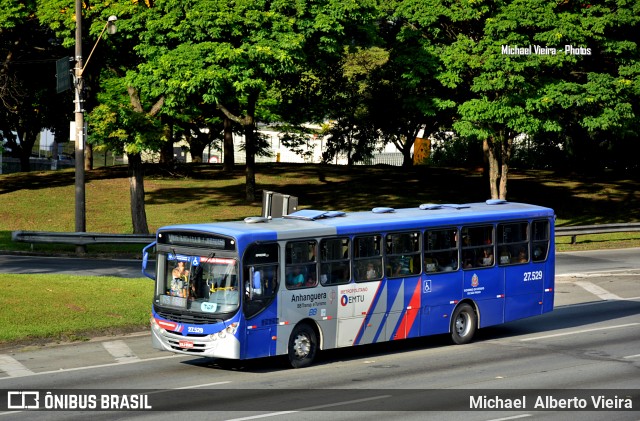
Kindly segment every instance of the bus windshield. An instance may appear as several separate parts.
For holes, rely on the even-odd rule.
[[[159,284],[157,301],[160,305],[179,308],[202,313],[228,313],[236,311],[239,306],[239,296],[237,274],[238,263],[236,259],[230,258],[207,257],[168,253],[158,255],[158,280]]]

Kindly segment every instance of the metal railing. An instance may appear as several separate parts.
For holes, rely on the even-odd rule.
[[[121,234],[89,233],[83,232],[52,232],[30,231],[12,231],[12,241],[18,242],[35,243],[46,243],[69,244],[79,246],[83,246],[95,244],[148,244],[155,240],[155,235]],[[578,235],[584,235],[601,234],[617,232],[640,232],[640,223],[615,223],[613,224],[605,224],[578,226],[556,227],[555,232],[556,237],[565,236],[571,236],[571,243],[574,244]]]
[[[571,236],[571,244],[575,244],[577,235],[583,235],[602,234],[618,232],[636,232],[640,231],[640,223],[613,223],[611,224],[603,224],[579,226],[555,227],[555,233],[556,237],[561,236]]]
[[[155,235],[121,234],[94,233],[80,232],[53,232],[31,231],[12,231],[12,241],[16,242],[37,243],[64,244],[69,244],[79,246],[83,246],[95,244],[147,244],[155,240]]]

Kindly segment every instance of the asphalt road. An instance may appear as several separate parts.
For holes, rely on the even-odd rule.
[[[0,354],[0,405],[7,391],[32,390],[61,392],[62,388],[88,394],[109,391],[122,400],[127,391],[144,395],[155,408],[134,412],[98,411],[8,411],[0,413],[0,420],[150,419],[229,420],[270,419],[357,420],[377,417],[387,419],[489,420],[516,419],[549,420],[640,420],[640,249],[632,250],[559,254],[556,281],[556,308],[552,313],[481,330],[473,343],[462,346],[451,345],[446,335],[323,352],[316,366],[299,370],[288,369],[284,360],[279,358],[234,362],[171,355],[151,349],[148,333],[115,338],[100,338],[86,343],[24,348]],[[537,399],[560,399],[561,393],[568,393],[578,403],[620,395],[606,411],[556,410],[545,411],[534,407]],[[527,399],[525,408],[485,411],[469,407],[469,393],[504,401],[520,394]],[[626,403],[626,396],[632,396],[632,411],[623,411],[615,407],[616,402]]]
[[[127,278],[137,278],[144,277],[141,271],[141,260],[131,259],[116,259],[82,258],[52,256],[28,255],[4,255],[0,254],[0,273],[31,274],[71,274],[76,275],[80,273],[89,276],[115,276]],[[148,266],[151,273],[153,273],[155,268],[155,261],[150,261]]]

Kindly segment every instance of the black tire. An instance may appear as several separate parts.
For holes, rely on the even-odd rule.
[[[302,368],[310,366],[314,361],[318,352],[318,341],[316,332],[313,328],[306,324],[300,324],[294,328],[294,329],[289,340],[288,351],[288,355],[290,363],[293,368]]]
[[[477,316],[472,306],[468,304],[464,303],[455,308],[451,322],[451,335],[452,339],[455,344],[465,344],[471,342],[475,334],[477,326]]]

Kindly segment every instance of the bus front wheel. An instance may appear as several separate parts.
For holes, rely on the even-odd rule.
[[[288,351],[288,355],[290,363],[293,368],[301,368],[310,366],[314,361],[318,351],[318,344],[317,335],[313,328],[306,324],[302,324],[295,327],[289,340]]]
[[[453,314],[452,320],[451,333],[452,339],[455,344],[465,344],[471,342],[475,333],[477,324],[477,316],[471,305],[464,303],[457,307]]]

